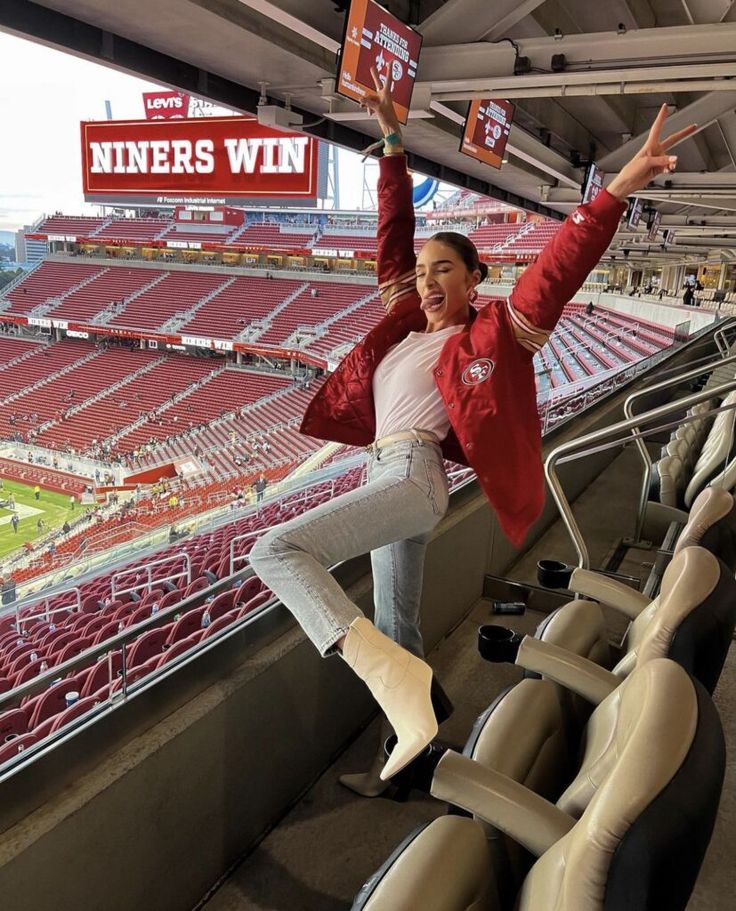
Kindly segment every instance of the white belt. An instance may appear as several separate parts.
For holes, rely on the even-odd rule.
[[[366,447],[368,452],[375,454],[378,450],[397,442],[408,440],[431,442],[435,443],[439,445],[440,441],[436,434],[431,432],[417,429],[410,429],[412,430],[397,432],[379,439]]]

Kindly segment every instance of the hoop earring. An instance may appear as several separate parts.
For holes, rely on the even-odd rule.
[[[478,297],[478,293],[474,286],[468,292],[468,299],[470,304],[474,304]]]

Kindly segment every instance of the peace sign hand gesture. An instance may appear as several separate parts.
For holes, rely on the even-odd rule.
[[[630,195],[644,188],[658,175],[674,171],[677,164],[677,156],[667,154],[672,147],[697,130],[697,125],[693,124],[676,132],[664,139],[659,138],[667,115],[667,105],[663,104],[650,130],[647,140],[641,150],[627,163],[606,188],[611,195],[623,201]]]
[[[396,115],[392,98],[392,91],[393,85],[387,73],[386,80],[382,83],[375,66],[370,69],[375,88],[375,93],[367,93],[360,103],[362,107],[368,110],[371,114],[375,114],[385,137],[393,132],[401,137],[401,128]]]

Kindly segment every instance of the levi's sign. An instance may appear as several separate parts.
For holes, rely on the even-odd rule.
[[[188,116],[190,101],[189,94],[173,91],[143,92],[143,100],[146,119],[182,119]]]
[[[181,193],[190,196],[300,197],[317,198],[317,142],[306,135],[286,133],[260,126],[255,118],[226,117],[186,120],[81,122],[83,181],[85,198],[105,195]]]

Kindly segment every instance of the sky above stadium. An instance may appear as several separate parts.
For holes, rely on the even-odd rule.
[[[0,110],[3,116],[4,137],[0,144],[0,231],[12,231],[34,222],[39,216],[59,210],[67,214],[95,214],[99,208],[84,202],[82,194],[79,125],[80,120],[106,120],[105,100],[111,101],[113,119],[142,119],[144,115],[141,93],[162,88],[157,85],[34,43],[0,32]],[[359,156],[340,149],[341,208],[355,208],[361,205],[362,180]]]

